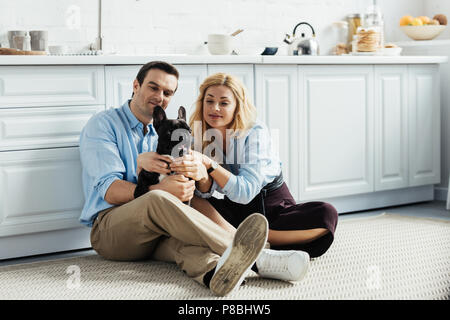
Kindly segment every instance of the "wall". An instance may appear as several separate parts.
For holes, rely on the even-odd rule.
[[[49,45],[56,45],[62,44],[70,46],[73,50],[77,51],[88,49],[89,43],[93,41],[97,35],[98,29],[98,10],[97,1],[87,0],[78,0],[74,1],[68,0],[17,0],[13,1],[9,0],[0,0],[0,42],[3,47],[9,47],[7,36],[7,30],[48,30],[49,34]],[[80,14],[76,15],[79,9]]]
[[[371,0],[195,0],[188,1],[180,0],[153,1],[149,0],[103,0],[103,22],[104,48],[108,51],[115,51],[122,54],[177,53],[191,53],[198,45],[207,40],[207,33],[230,33],[239,28],[246,30],[237,37],[238,46],[280,46],[286,33],[292,33],[293,27],[300,21],[310,22],[316,30],[321,48],[321,54],[328,54],[334,42],[334,35],[330,24],[334,21],[344,19],[347,14],[364,11],[367,6],[371,4]],[[16,29],[23,30],[44,29],[49,31],[49,45],[64,44],[70,46],[74,52],[87,49],[96,39],[98,27],[98,0],[0,0],[0,42],[7,47],[6,31]],[[425,0],[379,0],[385,17],[387,42],[406,39],[397,26],[399,18],[406,13],[417,15],[422,14]]]

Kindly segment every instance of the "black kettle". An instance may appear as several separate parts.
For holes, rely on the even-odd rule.
[[[289,44],[289,55],[319,55],[319,45],[315,33],[314,29],[309,23],[305,22],[299,22],[294,28],[292,36],[287,33],[284,42]],[[310,27],[312,31],[312,37],[310,38],[305,37],[305,33],[301,33],[301,37],[296,37],[296,29],[301,25],[306,25]]]

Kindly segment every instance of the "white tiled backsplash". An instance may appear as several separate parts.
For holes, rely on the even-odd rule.
[[[167,0],[163,1],[145,0],[103,0],[103,23],[104,51],[116,51],[122,54],[181,53],[191,53],[198,45],[207,40],[207,33],[231,33],[240,27],[246,30],[237,37],[238,45],[263,46],[281,46],[285,33],[292,33],[293,28],[298,22],[308,21],[316,30],[321,49],[321,54],[327,54],[334,43],[334,37],[331,22],[344,19],[348,13],[362,12],[371,4],[373,0],[189,0]],[[87,50],[98,34],[98,0],[0,0],[0,41],[3,46],[8,46],[6,31],[11,30],[49,30],[49,45],[67,45],[74,51]],[[437,12],[427,12],[447,6],[448,0],[378,0],[385,16],[386,41],[399,41],[408,39],[397,27],[400,16],[410,14],[415,16],[425,14],[432,15]]]

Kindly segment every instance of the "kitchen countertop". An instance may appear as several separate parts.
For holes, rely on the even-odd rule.
[[[73,55],[59,56],[34,56],[2,55],[0,58],[0,65],[134,65],[132,64],[141,65],[154,60],[162,60],[174,64],[307,64],[317,65],[324,64],[427,64],[445,63],[449,60],[447,56],[330,56],[247,56],[225,55],[207,55],[203,56],[193,55],[151,55],[141,56],[119,55],[77,56]]]

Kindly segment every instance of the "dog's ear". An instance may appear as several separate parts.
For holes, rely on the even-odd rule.
[[[178,118],[176,119],[180,119],[186,121],[186,111],[184,107],[182,106],[180,106],[178,112]]]
[[[167,119],[166,114],[163,108],[159,106],[155,106],[153,113],[153,125],[156,131],[157,131],[162,121],[166,120]]]

